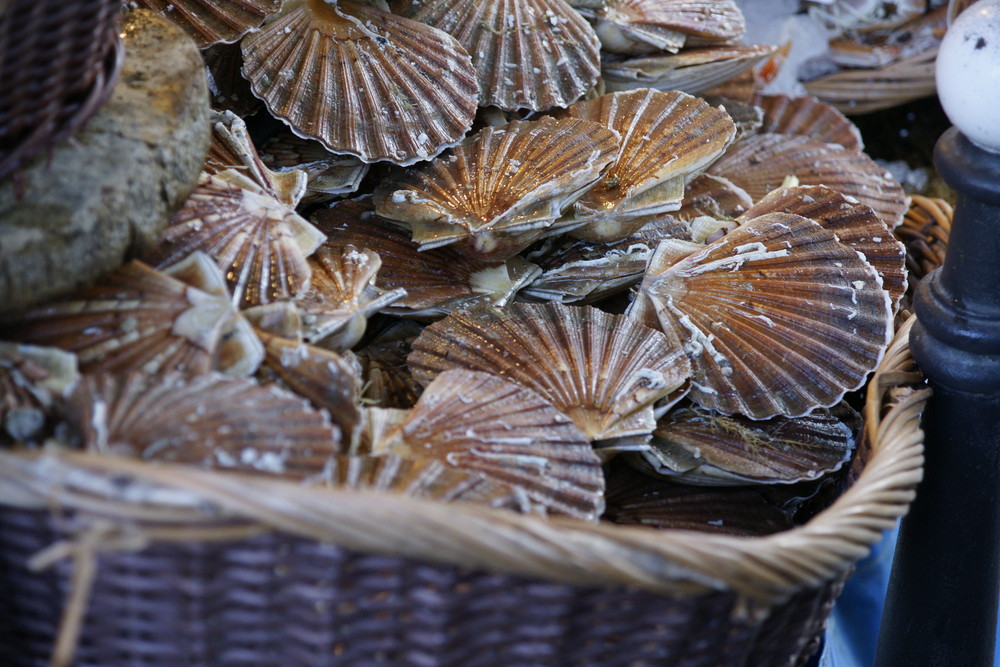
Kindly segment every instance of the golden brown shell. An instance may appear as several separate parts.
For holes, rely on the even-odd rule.
[[[200,47],[204,47],[221,43],[231,43],[262,24],[267,16],[277,11],[281,6],[281,0],[124,0],[123,5],[129,9],[145,8],[155,12],[177,24],[193,37]]]

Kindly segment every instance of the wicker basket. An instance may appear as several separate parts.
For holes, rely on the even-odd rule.
[[[115,82],[122,57],[122,49],[117,27],[121,0],[0,0],[0,179],[4,178],[27,159],[51,146],[80,127],[109,96]]]
[[[626,665],[802,665],[815,650],[825,619],[848,571],[906,510],[922,473],[922,435],[918,419],[928,396],[907,352],[910,321],[903,325],[868,387],[865,434],[848,490],[804,526],[759,539],[528,517],[472,506],[444,505],[375,493],[305,488],[288,482],[74,453],[0,453],[0,611],[0,664],[64,664],[223,665]]]

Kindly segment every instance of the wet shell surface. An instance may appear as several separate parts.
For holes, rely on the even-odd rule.
[[[81,429],[85,446],[89,451],[165,462],[194,464],[206,467],[269,474],[297,479],[321,472],[339,449],[340,435],[326,414],[310,407],[305,400],[273,385],[261,386],[249,379],[224,377],[212,372],[188,378],[173,374],[154,376],[134,372],[118,376],[103,374],[86,377],[78,386],[70,400],[72,418]]]
[[[565,107],[578,99],[597,83],[600,70],[598,38],[590,24],[577,12],[562,0],[509,0],[482,2],[469,2],[465,0],[406,0],[395,3],[402,6],[398,13],[447,32],[456,38],[469,53],[477,73],[480,106],[492,106],[511,111],[521,109],[541,111],[556,107]]]
[[[742,13],[732,0],[608,0],[596,14],[597,30],[605,50],[614,53],[647,53],[655,49],[675,51],[682,46],[697,43],[737,40],[745,31],[745,21]],[[640,44],[647,44],[650,48],[643,50]]]
[[[709,105],[715,107],[721,106],[730,117],[735,125],[737,130],[735,140],[738,141],[759,131],[764,121],[764,110],[756,105],[748,102],[720,95],[706,94],[702,96]]]
[[[299,137],[289,131],[275,134],[262,146],[261,160],[270,168],[280,173],[302,170],[307,176],[306,192],[301,203],[307,205],[327,202],[341,196],[352,194],[359,188],[362,180],[368,173],[370,166],[353,156],[338,155],[327,150],[320,142]]]
[[[663,529],[686,530],[744,536],[761,536],[793,528],[792,518],[765,498],[760,492],[751,488],[707,488],[677,484],[645,474],[626,465],[616,466],[608,476],[606,493],[607,507],[602,519],[618,524],[644,526]]]
[[[260,26],[267,16],[277,11],[281,6],[281,0],[125,0],[123,4],[125,8],[132,10],[142,8],[151,10],[167,18],[180,26],[193,37],[201,48],[220,43],[231,43],[236,41],[246,33]]]
[[[779,415],[798,416],[838,403],[846,392],[859,388],[880,360],[893,333],[890,300],[875,269],[853,249],[840,243],[833,232],[802,216],[774,212],[754,218],[717,241],[700,249],[663,241],[657,249],[629,314],[648,324],[658,322],[670,339],[682,344],[693,365],[690,398],[698,404],[726,413],[764,419]]]
[[[728,416],[696,406],[674,409],[659,421],[649,449],[639,454],[656,472],[684,483],[713,486],[780,483],[788,483],[816,479],[839,469],[850,459],[856,443],[851,427],[829,411],[821,409],[798,418],[777,417],[762,421],[754,421],[738,416]]]
[[[537,121],[515,121],[500,127],[487,127],[452,150],[447,156],[383,181],[375,190],[374,197],[377,212],[384,217],[405,222],[411,229],[413,239],[424,249],[460,242],[471,250],[491,259],[503,259],[517,253],[539,237],[595,182],[618,155],[619,145],[616,134],[599,123],[571,118],[558,119],[547,117]]]
[[[254,371],[262,359],[263,350],[248,324],[231,305],[222,276],[210,259],[198,252],[166,272],[158,271],[139,261],[133,261],[63,300],[0,318],[0,329],[4,336],[33,344],[57,347],[78,354],[81,372],[122,372],[139,367],[151,373],[178,371],[192,374],[203,373],[215,368],[236,375],[247,375]]]
[[[782,185],[787,176],[796,176],[799,185],[824,185],[856,199],[872,208],[891,229],[900,224],[907,208],[907,199],[901,186],[891,174],[862,152],[851,150],[813,138],[765,133],[753,136],[731,146],[723,156],[709,168],[708,173],[726,178],[745,190],[755,201]]]
[[[753,200],[747,192],[727,179],[710,174],[701,174],[686,186],[681,208],[672,215],[676,218],[689,221],[702,216],[706,216],[720,220],[734,220],[747,211],[753,204]]]
[[[181,209],[171,216],[160,244],[147,259],[157,267],[168,267],[196,250],[205,252],[215,260],[225,274],[235,304],[242,308],[295,298],[309,286],[311,270],[305,259],[323,242],[323,235],[294,211],[293,207],[280,201],[242,174],[229,170],[216,176],[202,174],[196,187]]]
[[[62,423],[61,401],[80,378],[75,355],[58,348],[0,342],[0,445],[17,445],[38,447],[55,434]]]
[[[517,256],[503,261],[485,261],[451,246],[421,251],[407,231],[375,214],[371,199],[342,202],[328,209],[317,212],[314,218],[316,224],[327,236],[329,245],[351,245],[373,251],[379,256],[382,266],[374,284],[384,290],[404,289],[407,294],[387,308],[386,312],[417,317],[438,317],[457,310],[469,309],[482,305],[506,305],[520,289],[541,272],[539,268]]]
[[[398,413],[398,424],[385,429],[373,447],[375,454],[384,451],[415,459],[428,458],[445,462],[456,468],[484,473],[491,479],[519,489],[531,501],[556,513],[596,520],[603,510],[604,477],[599,460],[585,437],[572,422],[538,394],[524,387],[486,373],[457,369],[442,373],[429,384],[413,409],[404,415]]]
[[[317,139],[333,152],[355,155],[365,162],[385,160],[402,165],[426,159],[459,141],[470,127],[475,116],[478,87],[469,53],[449,34],[423,24],[348,0],[330,4],[320,0],[295,0],[285,3],[280,15],[243,40],[244,72],[255,94],[263,100],[272,114],[286,122],[300,136]]]
[[[793,213],[814,220],[835,233],[839,241],[862,253],[867,261],[872,264],[881,277],[884,288],[888,291],[893,304],[897,304],[907,289],[906,248],[888,229],[879,216],[869,207],[853,201],[836,191],[823,186],[780,188],[769,193],[745,213],[741,221],[773,212]]]
[[[684,184],[719,157],[735,136],[735,125],[724,111],[709,106],[704,100],[679,92],[665,93],[649,89],[608,94],[572,105],[565,113],[570,116],[601,123],[620,135],[621,148],[618,157],[598,183],[584,194],[573,206],[572,217],[587,224],[572,231],[574,235],[584,239],[607,243],[622,239],[642,226],[642,219],[636,224],[635,217],[662,213],[680,208]]]
[[[757,94],[752,102],[764,111],[763,123],[759,132],[779,134],[805,136],[825,142],[838,144],[847,149],[863,150],[864,146],[860,132],[853,122],[832,106],[812,96],[791,97],[783,94],[771,95]]]
[[[682,389],[690,371],[682,348],[670,345],[662,334],[623,317],[588,307],[569,307],[554,303],[542,304],[515,303],[507,308],[455,314],[428,326],[415,341],[408,363],[416,379],[426,386],[435,375],[450,368],[462,368],[493,373],[538,392],[573,420],[590,441],[604,441],[619,438],[647,438],[655,421],[652,405]]]

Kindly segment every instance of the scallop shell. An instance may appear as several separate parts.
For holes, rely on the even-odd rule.
[[[300,136],[317,139],[333,152],[355,155],[365,162],[385,160],[403,165],[426,159],[462,139],[474,120],[478,88],[470,56],[452,36],[429,26],[348,0],[329,5],[321,0],[293,0],[284,4],[281,14],[242,41],[245,74],[255,94],[263,100],[272,114],[287,123]]]
[[[299,137],[289,131],[275,134],[262,146],[261,159],[269,167],[280,173],[300,170],[305,172],[307,180],[306,193],[300,203],[307,205],[327,202],[340,196],[348,195],[358,190],[362,181],[369,171],[369,165],[352,156],[337,155],[325,149],[320,142]]]
[[[383,408],[409,409],[413,407],[422,392],[422,388],[412,376],[405,361],[411,350],[412,342],[422,329],[412,320],[397,320],[393,327],[377,336],[369,343],[357,351],[357,358],[362,370],[363,393],[362,398],[365,404]]]
[[[60,428],[62,417],[60,402],[80,378],[75,355],[56,348],[0,342],[0,445],[40,446]]]
[[[515,303],[507,308],[454,314],[427,327],[415,341],[408,363],[417,381],[425,385],[438,373],[453,367],[494,373],[538,392],[572,420],[591,441],[649,437],[655,422],[653,404],[672,395],[684,386],[689,370],[682,348],[672,346],[662,334],[621,316],[611,315],[590,307],[569,307],[554,303],[542,304]]]
[[[856,445],[854,433],[849,425],[827,410],[817,410],[798,418],[777,417],[762,421],[754,421],[738,416],[728,416],[696,406],[674,409],[659,422],[649,449],[639,454],[656,472],[688,484],[715,486],[741,485],[757,483],[791,483],[816,479],[839,469],[849,461]]]
[[[469,2],[465,0],[414,0],[402,4],[407,5],[398,13],[452,34],[471,55],[479,83],[479,104],[508,110],[527,109],[537,111],[566,106],[577,100],[597,82],[600,71],[599,40],[588,22],[562,0],[513,0],[482,2]]]
[[[308,400],[315,408],[327,411],[334,423],[339,429],[345,442],[352,442],[361,419],[359,400],[359,380],[356,369],[337,353],[306,344],[300,341],[277,336],[258,330],[257,334],[265,346],[265,359],[257,376],[263,380],[273,382]]]
[[[847,117],[830,105],[812,96],[790,97],[786,95],[767,95],[757,94],[753,103],[764,110],[763,124],[759,131],[766,133],[805,136],[825,142],[838,144],[847,149],[863,150],[863,141],[859,130]]]
[[[745,21],[742,13],[733,0],[608,0],[596,15],[596,27],[605,51],[617,53],[648,53],[655,49],[675,51],[682,46],[700,43],[728,41],[740,38],[745,31]],[[647,43],[651,48],[644,50],[634,43],[627,51],[615,47],[628,46],[630,42]],[[615,29],[621,33],[622,44],[615,33]]]
[[[193,37],[200,48],[220,43],[231,43],[237,41],[245,34],[259,27],[267,16],[277,11],[281,6],[281,0],[125,0],[124,7],[131,10],[141,8],[153,11],[177,24]]]
[[[867,261],[876,269],[882,279],[883,286],[888,292],[895,306],[907,289],[906,248],[890,231],[870,207],[851,201],[839,192],[823,186],[805,187],[780,188],[768,194],[744,214],[743,221],[772,212],[792,213],[814,220],[835,233],[839,241],[862,253]]]
[[[686,186],[681,208],[673,214],[677,219],[690,221],[705,216],[721,220],[734,220],[747,211],[753,204],[753,199],[744,190],[727,179],[710,174],[700,174]]]
[[[118,376],[103,374],[84,377],[70,399],[72,419],[80,426],[86,449],[93,452],[167,462],[195,464],[205,467],[268,474],[299,479],[319,472],[339,450],[339,433],[326,414],[310,407],[306,401],[273,385],[263,387],[248,379],[228,378],[212,373],[185,378],[175,373],[159,376],[134,372]]]
[[[454,311],[485,305],[503,305],[509,302],[520,289],[540,273],[539,268],[517,256],[504,261],[485,261],[449,246],[420,251],[407,232],[375,214],[371,199],[344,202],[315,214],[314,222],[327,235],[329,245],[352,245],[373,251],[379,256],[382,268],[375,280],[375,285],[383,290],[404,289],[406,294],[385,311],[415,317],[439,317]]]
[[[193,374],[208,372],[213,367],[234,375],[252,374],[261,361],[263,350],[248,324],[230,304],[223,277],[210,259],[199,252],[167,271],[160,272],[138,261],[131,262],[63,300],[0,318],[0,329],[6,337],[40,345],[53,346],[77,353],[82,372],[120,372],[139,367],[153,373],[177,370]]]
[[[629,315],[651,324],[657,320],[670,339],[681,342],[692,362],[691,400],[726,414],[738,413],[759,420],[779,415],[800,416],[816,408],[836,405],[846,392],[859,388],[880,360],[892,334],[891,303],[876,271],[853,249],[838,242],[834,233],[814,221],[792,214],[772,213],[754,218],[717,241],[692,253],[690,247],[678,248],[670,242],[662,242],[653,257]]]
[[[181,209],[171,216],[160,244],[147,259],[159,267],[169,266],[199,249],[212,257],[224,271],[231,290],[233,303],[245,307],[296,297],[310,285],[310,268],[305,259],[322,243],[323,236],[290,206],[279,201],[251,180],[230,169],[217,176],[202,174],[195,189]]]
[[[359,250],[353,246],[336,247],[323,245],[309,261],[313,269],[313,284],[297,303],[303,315],[305,341],[320,343],[325,347],[335,349],[348,349],[359,341],[365,330],[367,318],[405,296],[405,291],[401,289],[386,291],[376,288],[373,283],[381,265],[378,255],[369,250]]]
[[[600,178],[602,172],[616,158],[619,148],[617,134],[597,123],[571,118],[556,119],[545,117],[537,121],[515,121],[500,127],[487,127],[452,150],[448,156],[384,181],[375,189],[374,198],[377,212],[384,217],[405,222],[411,228],[413,240],[424,250],[458,242],[485,257],[502,259],[514,255],[535,240],[562,215],[566,209]]]
[[[768,501],[754,488],[706,488],[676,484],[649,476],[626,465],[616,466],[608,476],[606,493],[607,507],[602,519],[618,524],[642,526],[663,529],[687,530],[743,536],[762,536],[793,528],[790,516]]]
[[[448,463],[455,468],[482,472],[492,479],[520,489],[532,501],[558,513],[588,519],[597,519],[603,510],[604,479],[600,462],[584,435],[547,401],[531,390],[490,374],[457,369],[442,373],[429,384],[413,409],[395,426],[384,430],[381,439],[372,445],[375,452],[391,452],[406,458],[430,458]]]
[[[709,168],[708,173],[726,178],[742,188],[756,200],[782,185],[786,177],[795,176],[799,185],[826,185],[871,207],[891,229],[899,225],[907,208],[907,199],[901,186],[891,174],[863,153],[807,137],[772,134],[758,134],[733,145],[720,159]]]
[[[738,44],[732,45],[686,49],[676,54],[660,54],[623,60],[609,56],[602,61],[602,75],[606,91],[610,92],[640,88],[653,88],[664,91],[678,90],[694,95],[707,91],[748,70],[774,53],[778,47],[771,45],[751,45]]]
[[[573,235],[588,240],[607,243],[619,240],[641,227],[644,221],[638,218],[675,210],[680,207],[683,194],[683,185],[719,157],[735,137],[735,125],[724,111],[709,106],[704,100],[679,92],[665,93],[649,89],[608,94],[572,105],[565,113],[570,116],[601,123],[621,136],[621,148],[618,157],[599,182],[574,203],[572,217],[587,224],[573,230]]]
[[[736,127],[736,134],[735,141],[739,141],[746,137],[758,132],[764,123],[764,110],[756,104],[720,95],[706,94],[702,96],[708,104],[714,107],[722,107],[732,120]]]

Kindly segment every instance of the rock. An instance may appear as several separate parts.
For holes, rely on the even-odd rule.
[[[7,312],[51,299],[90,282],[156,243],[170,213],[181,205],[196,183],[210,140],[209,97],[202,57],[193,40],[170,22],[150,12],[141,10],[123,16],[121,30],[124,36],[125,56],[120,75],[111,97],[83,129],[0,184],[0,312]]]

